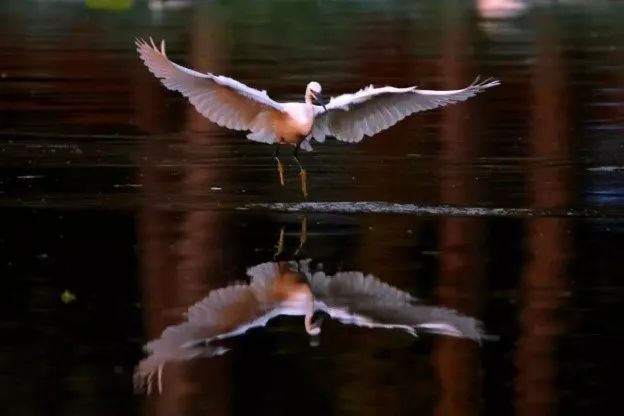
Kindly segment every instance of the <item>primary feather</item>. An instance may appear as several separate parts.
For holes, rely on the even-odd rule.
[[[360,272],[340,272],[331,277],[322,272],[317,272],[309,280],[315,297],[321,305],[321,309],[328,313],[332,318],[346,324],[372,328],[400,329],[417,336],[417,330],[480,341],[484,335],[479,320],[462,315],[451,309],[425,305],[408,293],[400,290],[370,275],[365,275]]]
[[[429,90],[420,90],[415,87],[397,88],[389,86],[377,88],[370,86],[351,94],[345,94],[331,99],[329,103],[324,108],[320,106],[315,106],[315,120],[311,136],[316,140],[320,142],[324,141],[326,136],[331,136],[346,142],[359,142],[366,136],[370,137],[390,127],[406,117],[416,112],[428,110],[466,100],[484,90],[500,84],[498,80],[486,80],[481,82],[477,80],[464,89],[443,91]]]
[[[233,79],[208,73],[201,73],[177,64],[169,60],[165,52],[164,41],[159,48],[150,40],[150,44],[141,39],[136,41],[137,50],[141,58],[150,71],[169,89],[182,93],[202,115],[221,126],[236,130],[248,130],[254,133],[261,140],[270,128],[268,120],[271,113],[281,113],[285,110],[283,105],[273,100],[263,91],[259,91]]]

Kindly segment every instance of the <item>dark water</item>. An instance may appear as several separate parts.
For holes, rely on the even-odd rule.
[[[164,415],[289,414],[576,415],[606,411],[620,402],[609,388],[621,384],[614,364],[621,358],[623,284],[620,257],[624,242],[624,4],[604,1],[537,3],[515,11],[489,10],[487,1],[313,1],[176,3],[163,11],[138,1],[9,1],[0,2],[0,273],[3,278],[0,355],[0,408],[3,414],[153,414]],[[132,375],[146,341],[159,337],[165,327],[183,322],[182,312],[213,290],[246,279],[246,268],[272,259],[281,228],[285,229],[283,258],[294,258],[304,217],[307,222],[307,241],[298,255],[331,272],[351,270],[369,273],[433,306],[444,306],[479,320],[496,339],[479,344],[469,340],[425,334],[417,338],[399,331],[365,329],[325,320],[318,347],[311,346],[299,317],[281,317],[232,341],[227,355],[166,364],[161,395],[134,394]],[[270,93],[275,99],[301,99],[307,81],[318,80],[330,96],[371,84],[453,89],[466,85],[478,74],[498,77],[503,84],[463,104],[417,115],[356,146],[328,141],[301,157],[309,172],[310,199],[301,200],[296,166],[288,159],[286,187],[279,187],[271,147],[244,140],[244,135],[218,128],[197,114],[181,97],[162,88],[138,61],[132,42],[136,36],[167,39],[169,57],[191,67],[229,75]]]

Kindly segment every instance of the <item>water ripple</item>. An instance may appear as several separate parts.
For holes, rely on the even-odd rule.
[[[566,208],[536,209],[532,208],[486,207],[455,206],[449,205],[422,205],[406,203],[395,203],[379,201],[365,201],[359,202],[344,201],[340,202],[306,202],[294,203],[284,202],[248,204],[238,209],[247,210],[254,210],[254,209],[291,212],[302,212],[355,213],[400,214],[439,216],[495,217],[573,217],[595,217],[620,216],[624,214],[613,210],[580,208],[582,209]]]

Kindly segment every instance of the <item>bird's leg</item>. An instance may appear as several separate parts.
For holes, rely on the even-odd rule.
[[[303,216],[301,223],[301,229],[299,239],[299,245],[297,249],[294,254],[294,256],[297,256],[303,247],[307,240],[307,217]]]
[[[307,173],[303,168],[300,162],[298,156],[298,152],[301,144],[301,140],[297,144],[293,153],[293,156],[297,163],[300,169],[301,187],[304,198],[307,198],[308,194],[307,189]]]
[[[277,166],[280,184],[283,186],[285,185],[284,178],[283,166],[279,158],[279,143],[276,143],[275,147],[274,156],[274,157],[277,162]]]
[[[160,364],[158,367],[158,393],[159,395],[162,394],[162,375],[164,364]]]
[[[284,234],[285,230],[283,225],[280,230],[278,241],[275,247],[276,250],[274,254],[274,259],[277,259],[280,254],[282,253],[284,246]]]

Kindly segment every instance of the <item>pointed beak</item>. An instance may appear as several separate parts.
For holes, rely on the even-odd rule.
[[[323,108],[326,112],[327,110],[325,106],[319,96],[318,97],[315,93],[311,93],[311,94],[313,98],[316,103],[317,104],[323,107]]]
[[[316,317],[316,318],[313,323],[311,329],[308,333],[309,337],[309,342],[311,347],[317,347],[320,343],[321,324],[323,319],[323,317]]]
[[[321,325],[324,318],[323,312],[309,310],[304,319],[305,327],[307,333],[312,337],[316,337],[320,334],[321,330]]]

